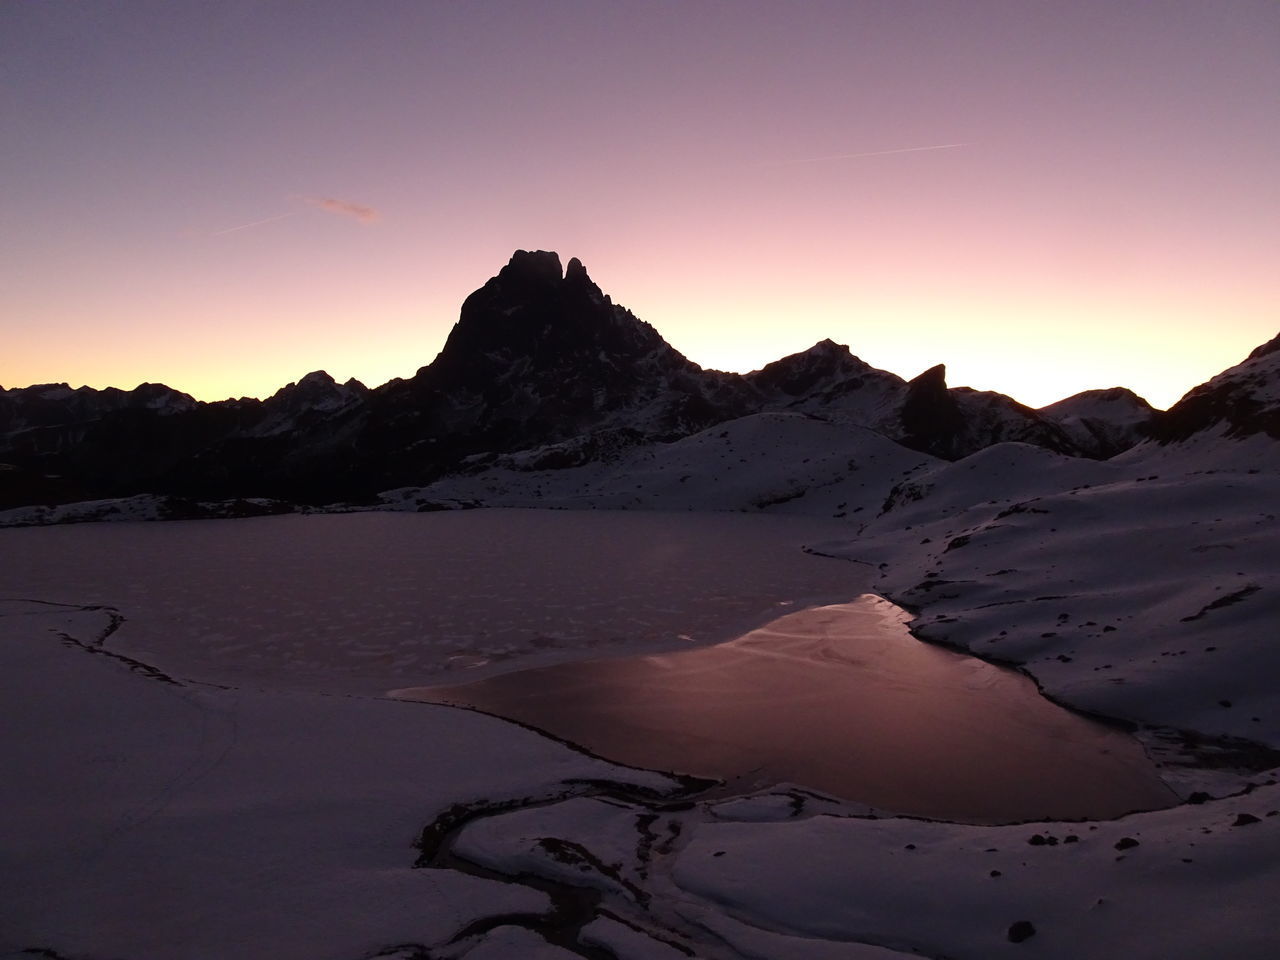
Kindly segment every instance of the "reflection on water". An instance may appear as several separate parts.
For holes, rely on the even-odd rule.
[[[1028,679],[1014,672],[917,641],[906,630],[906,612],[881,598],[865,595],[854,602],[799,611],[722,645],[672,654],[570,663],[504,674],[466,685],[397,690],[395,697],[471,707],[529,724],[622,763],[717,777],[751,787],[787,782],[901,813],[975,821],[1102,817],[1171,805],[1174,799],[1137,743],[1126,735],[1063,709],[1042,698]]]

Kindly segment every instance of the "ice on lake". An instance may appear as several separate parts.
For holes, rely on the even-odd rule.
[[[727,780],[738,793],[789,782],[898,813],[975,822],[1007,822],[1043,818],[1115,817],[1131,811],[1169,806],[1176,800],[1136,741],[1115,729],[1066,710],[1041,697],[1032,682],[1014,671],[918,641],[906,631],[907,612],[881,598],[866,594],[851,603],[822,606],[788,614],[733,641],[699,649],[626,658],[567,663],[501,675],[463,685],[394,691],[401,698],[471,707],[541,728],[617,762]]]
[[[447,513],[286,516],[235,521],[95,524],[2,531],[10,556],[23,558],[3,575],[5,596],[116,608],[126,618],[109,647],[180,678],[237,686],[422,699],[472,706],[539,727],[617,762],[726,779],[743,791],[787,781],[900,812],[962,819],[1109,816],[1171,799],[1135,742],[1045,701],[1025,677],[919,642],[906,633],[904,611],[872,596],[850,603],[871,581],[871,567],[805,553],[802,545],[848,531],[830,520],[752,515],[482,510]]]
[[[11,559],[0,579],[2,597],[114,606],[127,620],[111,640],[112,648],[178,676],[225,684],[374,695],[395,687],[469,679],[520,666],[728,640],[793,608],[850,599],[867,588],[870,567],[803,553],[804,544],[849,533],[849,527],[830,520],[733,514],[476,510],[419,514],[364,513],[273,517],[231,521],[88,524],[0,531],[0,544]]]

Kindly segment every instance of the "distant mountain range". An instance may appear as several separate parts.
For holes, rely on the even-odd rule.
[[[844,444],[866,435],[932,458],[958,460],[999,442],[1016,441],[1074,457],[1106,459],[1143,442],[1167,444],[1209,434],[1236,439],[1261,433],[1280,440],[1280,336],[1255,350],[1246,361],[1191,391],[1168,412],[1159,412],[1126,388],[1088,391],[1035,411],[1000,393],[948,387],[941,364],[909,381],[870,366],[830,339],[745,375],[706,370],[681,355],[650,326],[604,295],[576,258],[563,269],[557,253],[517,251],[505,267],[467,298],[440,355],[413,376],[370,389],[354,379],[340,385],[324,372],[311,373],[263,400],[245,399],[205,403],[158,383],[127,391],[52,384],[0,391],[0,508],[152,494],[195,499],[268,498],[296,503],[375,502],[380,491],[426,485],[519,455],[524,469],[553,470],[618,458],[619,451],[682,440],[720,424],[770,413],[818,421]]]

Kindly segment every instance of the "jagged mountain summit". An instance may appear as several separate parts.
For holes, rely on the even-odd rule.
[[[514,450],[606,430],[626,430],[646,439],[674,438],[750,411],[737,377],[704,370],[674,349],[653,328],[604,295],[575,257],[563,271],[557,253],[517,251],[507,266],[464,301],[459,318],[438,357],[408,381],[391,381],[375,399],[380,423],[388,428],[388,456],[427,437],[463,455]],[[432,469],[427,462],[406,463],[409,469]]]
[[[1272,345],[1193,393],[1164,416],[1127,390],[1092,391],[1036,411],[1001,394],[947,386],[944,365],[934,366],[910,381],[871,366],[831,339],[745,375],[704,369],[678,352],[654,328],[605,295],[576,257],[564,267],[554,251],[521,251],[462,304],[460,316],[438,356],[411,376],[371,389],[354,380],[341,385],[319,370],[265,398],[202,403],[160,384],[145,384],[130,392],[50,385],[0,391],[0,507],[152,493],[201,498],[269,497],[298,502],[373,501],[381,490],[429,483],[521,452],[520,463],[544,469],[581,466],[645,444],[671,443],[732,420],[768,413],[817,418],[847,432],[871,431],[916,453],[954,461],[999,442],[1017,441],[1071,456],[1108,457],[1151,435],[1167,443],[1226,417],[1234,436],[1256,428],[1280,435],[1274,420],[1275,350]]]

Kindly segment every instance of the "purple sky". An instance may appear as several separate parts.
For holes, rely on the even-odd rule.
[[[466,296],[522,247],[581,257],[599,284],[697,363],[746,371],[828,337],[904,377],[946,361],[951,384],[1001,390],[1035,406],[1090,387],[1129,385],[1162,407],[1280,330],[1280,4],[1272,0],[933,0],[844,0],[840,2],[317,2],[9,0],[0,4],[0,331],[0,385],[62,380],[99,386],[161,381],[205,399],[265,394],[315,368],[377,384],[432,360]]]

